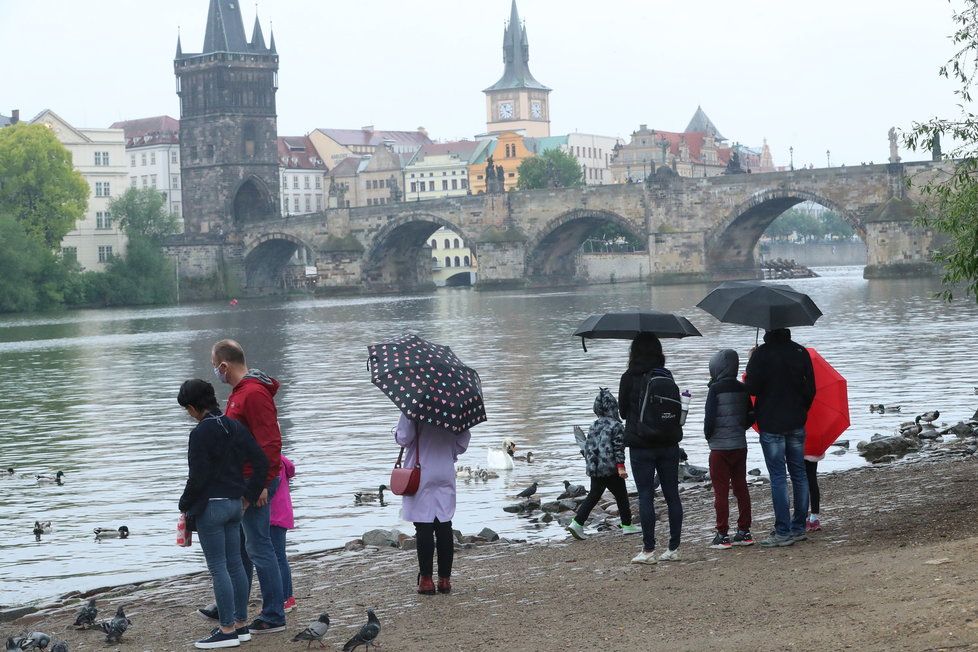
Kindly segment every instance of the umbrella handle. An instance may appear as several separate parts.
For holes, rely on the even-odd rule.
[[[586,339],[583,337],[581,338],[582,342],[582,347],[585,353],[589,352],[586,346]]]

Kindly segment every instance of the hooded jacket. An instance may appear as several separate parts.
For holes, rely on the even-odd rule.
[[[279,382],[257,369],[251,369],[233,389],[227,401],[226,415],[230,418],[242,422],[249,430],[264,452],[269,462],[264,486],[268,487],[279,476],[282,441],[274,398],[280,386]],[[252,473],[252,466],[246,463],[244,467],[245,478],[249,478]]]
[[[765,333],[764,344],[755,350],[748,362],[746,372],[746,385],[750,394],[756,397],[755,409],[759,428],[763,432],[778,434],[788,433],[803,428],[807,420],[807,414],[815,395],[814,371],[810,355],[806,349],[792,340],[788,329],[779,329]]]
[[[619,405],[613,394],[607,388],[601,388],[594,402],[593,409],[597,418],[590,427],[583,451],[586,463],[586,472],[589,477],[599,477],[618,476],[618,468],[624,468],[625,455],[624,428],[618,415]]]
[[[739,367],[739,358],[735,350],[723,349],[714,354],[709,361],[710,380],[705,409],[704,431],[710,450],[733,450],[747,448],[746,429],[754,422],[754,410],[746,386],[736,378]]]
[[[269,502],[270,510],[270,525],[287,529],[295,529],[293,506],[290,493],[289,479],[295,476],[295,466],[284,454],[280,456],[281,468],[279,477],[280,483],[273,497]]]

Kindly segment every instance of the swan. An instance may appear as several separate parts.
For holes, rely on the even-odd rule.
[[[514,466],[513,458],[516,447],[515,442],[509,438],[503,438],[501,445],[497,448],[492,448],[488,450],[487,457],[487,469],[512,470]]]

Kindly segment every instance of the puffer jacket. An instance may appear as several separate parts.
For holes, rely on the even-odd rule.
[[[618,416],[618,403],[613,394],[606,388],[602,388],[595,399],[593,408],[597,418],[591,426],[586,439],[583,453],[586,463],[586,472],[589,477],[600,477],[617,476],[619,468],[624,468],[625,455],[624,428]]]
[[[705,409],[704,431],[710,450],[733,450],[747,448],[746,429],[754,422],[754,412],[746,386],[736,379],[739,368],[739,359],[735,350],[725,349],[714,354],[709,361],[709,368],[711,377]]]

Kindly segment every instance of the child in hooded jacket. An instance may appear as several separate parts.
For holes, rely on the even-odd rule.
[[[290,492],[289,479],[295,476],[295,467],[293,462],[282,454],[279,476],[279,486],[270,503],[270,537],[279,565],[285,599],[284,610],[287,614],[296,608],[296,602],[294,597],[290,565],[288,561],[286,550],[286,534],[289,529],[294,529],[294,515]]]
[[[592,406],[597,418],[590,427],[582,453],[585,458],[587,474],[590,478],[590,490],[567,529],[576,539],[584,539],[583,525],[606,489],[611,491],[618,505],[622,532],[626,534],[636,534],[641,530],[632,524],[631,512],[626,484],[624,428],[619,416],[618,403],[613,394],[606,388],[601,388]]]

